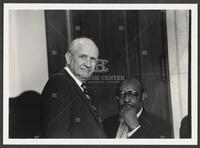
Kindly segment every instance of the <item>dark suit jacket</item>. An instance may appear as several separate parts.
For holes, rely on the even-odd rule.
[[[43,90],[42,95],[44,97],[43,108],[43,121],[44,137],[53,138],[99,138],[106,137],[102,127],[98,121],[96,115],[87,101],[86,97],[80,88],[71,76],[63,69],[61,72],[49,79]]]
[[[168,123],[164,120],[158,117],[147,112],[143,109],[143,110],[138,120],[141,127],[129,138],[162,138],[166,137],[169,138],[171,134],[170,127]],[[119,115],[115,115],[109,118],[108,118],[103,122],[104,128],[108,138],[115,138],[116,136],[119,125]]]

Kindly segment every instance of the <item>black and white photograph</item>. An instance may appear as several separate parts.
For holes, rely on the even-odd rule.
[[[197,93],[198,37],[197,25],[198,19],[198,4],[96,4],[85,4],[33,3],[4,3],[4,16],[3,79],[3,144],[16,145],[14,144],[49,145],[147,145],[198,145],[198,100]]]

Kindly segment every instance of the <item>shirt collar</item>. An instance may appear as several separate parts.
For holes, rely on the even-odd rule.
[[[141,107],[140,111],[136,114],[137,118],[139,118],[143,110],[143,107]]]
[[[70,67],[65,66],[67,67],[64,67],[64,68],[75,81],[82,90],[81,84],[82,86],[82,82],[73,74],[69,68]]]

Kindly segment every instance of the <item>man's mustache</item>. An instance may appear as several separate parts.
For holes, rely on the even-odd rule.
[[[123,108],[127,106],[135,107],[136,103],[131,101],[127,102],[122,105],[121,104],[121,108]]]

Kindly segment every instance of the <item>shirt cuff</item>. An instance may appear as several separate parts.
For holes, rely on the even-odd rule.
[[[132,136],[141,126],[140,125],[136,127],[136,128],[129,132],[127,136],[128,138]]]

